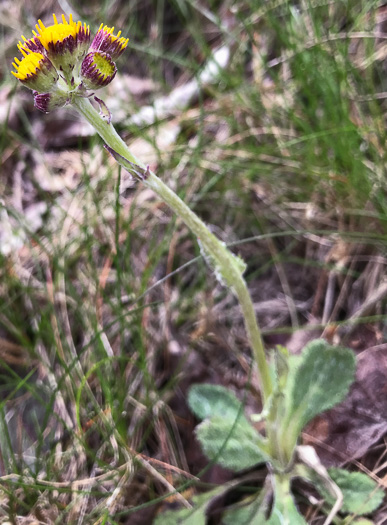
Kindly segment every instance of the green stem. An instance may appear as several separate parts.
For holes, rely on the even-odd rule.
[[[272,383],[269,369],[266,359],[261,335],[250,296],[245,282],[242,275],[245,265],[241,260],[230,252],[222,242],[213,235],[199,218],[167,185],[152,172],[148,170],[144,164],[132,154],[113,126],[103,119],[86,98],[74,97],[73,104],[77,109],[96,130],[107,145],[126,160],[138,167],[146,173],[143,183],[154,191],[185,223],[198,239],[216,272],[220,274],[222,279],[236,294],[240,303],[249,339],[257,365],[264,403],[272,393]],[[121,163],[127,169],[127,163]]]
[[[291,492],[290,482],[291,478],[289,474],[274,474],[275,490],[276,496],[279,500],[283,502],[290,496]]]

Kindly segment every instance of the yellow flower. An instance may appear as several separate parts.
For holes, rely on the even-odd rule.
[[[71,42],[75,42],[78,34],[83,29],[85,33],[88,29],[85,23],[82,27],[82,21],[74,22],[71,13],[69,17],[69,23],[63,14],[62,17],[63,23],[58,23],[55,13],[54,15],[53,13],[54,25],[45,27],[41,20],[38,20],[36,27],[39,34],[39,40],[48,52],[52,46],[60,42],[62,42],[69,37]]]
[[[114,27],[109,28],[108,26],[101,24],[97,33],[90,47],[90,51],[103,52],[108,54],[114,59],[118,58],[122,53],[126,47],[128,43],[129,39],[127,38],[120,37],[121,31],[114,35]]]
[[[16,57],[13,65],[17,72],[12,71],[11,73],[24,84],[31,89],[41,92],[49,91],[58,80],[59,76],[55,68],[49,59],[39,52],[32,52],[28,53],[22,49],[22,53],[24,57],[21,61]]]
[[[75,22],[70,13],[68,23],[64,14],[62,17],[62,22],[58,23],[57,17],[53,13],[54,24],[46,27],[40,19],[36,25],[37,32],[33,31],[34,38],[28,40],[23,37],[24,42],[19,42],[19,51],[43,51],[55,66],[67,76],[71,74],[78,62],[82,60],[87,53],[90,41],[90,31],[89,26],[84,23],[83,26],[81,21]]]
[[[112,81],[116,74],[117,69],[113,59],[121,54],[127,45],[128,39],[120,36],[121,32],[114,35],[114,29],[102,23],[90,47],[90,30],[88,25],[79,21],[74,21],[70,13],[68,20],[63,14],[60,23],[53,13],[54,24],[45,26],[40,19],[36,25],[36,31],[32,31],[33,35],[29,40],[22,35],[22,40],[17,44],[23,59],[15,58],[13,75],[25,85],[34,91],[35,106],[42,111],[47,112],[55,108],[71,103],[77,97],[88,97],[92,94],[87,90],[96,90],[106,85]]]
[[[81,70],[81,76],[83,81],[83,85],[88,89],[96,90],[110,83],[115,76],[117,69],[111,58],[107,53],[101,52],[92,52],[87,54],[82,63]]]

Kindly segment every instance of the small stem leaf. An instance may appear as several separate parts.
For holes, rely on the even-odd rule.
[[[338,468],[329,468],[328,472],[331,478],[340,489],[343,495],[343,503],[341,511],[347,513],[353,513],[359,515],[369,514],[378,508],[382,503],[384,496],[384,492],[375,481],[365,474],[360,472],[349,472],[346,470]],[[318,488],[329,503],[331,503],[331,495],[324,490],[326,489],[319,486]]]
[[[113,157],[130,175],[139,180],[144,180],[147,178],[148,170],[143,169],[142,167],[132,162],[125,158],[107,145],[103,146]]]
[[[275,374],[277,387],[281,393],[284,389],[286,384],[289,371],[289,351],[284,347],[277,345],[274,351]]]
[[[230,390],[220,385],[204,384],[196,384],[191,387],[188,396],[188,403],[191,409],[199,419],[205,419],[214,416],[221,416],[230,419],[236,419],[243,411],[242,404]]]
[[[106,120],[107,123],[110,124],[112,116],[112,115],[105,102],[101,99],[95,96],[94,95],[94,100],[99,104],[100,112],[101,117]]]
[[[202,446],[204,452],[209,459],[233,471],[238,471],[268,461],[267,448],[265,441],[248,422],[242,413],[237,420],[219,416],[215,416],[209,419],[205,419],[196,429],[196,435]]]
[[[331,408],[345,398],[354,379],[356,367],[355,355],[350,349],[331,346],[323,340],[315,340],[307,345],[299,359],[295,360],[296,366],[291,366],[285,394],[286,400],[285,416],[282,422],[282,432],[288,447],[293,448],[304,426],[316,415]]]
[[[232,282],[227,284],[225,281],[222,268],[217,261],[206,248],[202,241],[198,238],[198,242],[201,254],[208,265],[214,272],[217,279],[219,283],[223,286],[230,286],[232,289]],[[236,271],[242,276],[248,266],[246,264],[238,255],[232,254],[232,259],[230,261]],[[225,243],[222,244],[226,247]]]

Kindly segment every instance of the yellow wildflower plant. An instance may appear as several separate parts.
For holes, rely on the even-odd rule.
[[[121,32],[114,36],[114,27],[110,28],[102,24],[90,46],[90,29],[88,25],[79,21],[74,21],[71,13],[67,19],[63,14],[60,23],[53,13],[54,24],[46,26],[40,19],[36,25],[32,38],[28,39],[23,36],[18,45],[18,49],[23,56],[21,60],[16,57],[13,63],[14,68],[13,75],[27,87],[34,90],[35,106],[42,111],[47,112],[71,102],[76,97],[88,97],[92,94],[88,90],[96,90],[110,83],[116,74],[117,69],[113,60],[123,52],[129,40],[120,36]]]

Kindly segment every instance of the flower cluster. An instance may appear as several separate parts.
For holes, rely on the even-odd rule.
[[[36,107],[44,112],[48,112],[55,108],[63,106],[70,102],[74,96],[90,96],[89,90],[96,90],[110,83],[115,76],[117,70],[114,60],[118,58],[127,46],[128,39],[121,37],[121,31],[114,35],[114,29],[102,24],[90,45],[90,27],[81,21],[75,22],[70,14],[68,22],[64,14],[60,23],[53,14],[54,24],[47,27],[39,20],[32,38],[27,39],[23,36],[18,45],[18,49],[23,56],[21,60],[17,57],[13,63],[15,70],[11,73],[26,86],[34,91],[34,102]]]

